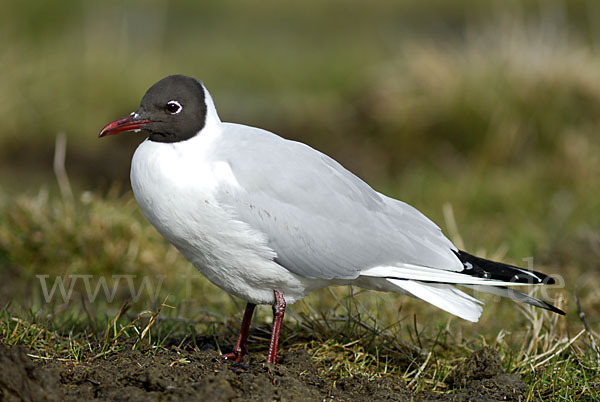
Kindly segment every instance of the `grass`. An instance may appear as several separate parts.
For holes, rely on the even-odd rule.
[[[204,338],[219,346],[234,342],[244,304],[212,286],[147,224],[125,184],[131,152],[140,138],[98,142],[95,134],[107,121],[133,111],[146,87],[167,73],[182,72],[205,80],[224,120],[253,124],[308,143],[328,153],[382,191],[414,205],[439,224],[457,245],[477,254],[561,275],[565,286],[540,294],[569,313],[563,318],[480,294],[486,305],[479,324],[468,324],[413,299],[346,288],[319,291],[292,307],[286,315],[283,348],[308,350],[323,372],[339,375],[396,376],[416,391],[422,388],[446,393],[448,375],[474,350],[487,344],[499,352],[503,369],[523,376],[531,398],[565,400],[599,399],[600,363],[591,343],[598,342],[600,299],[600,216],[599,185],[600,64],[596,5],[585,1],[491,5],[475,1],[390,3],[384,0],[344,7],[316,1],[301,7],[269,2],[259,5],[204,5],[183,1],[149,7],[109,2],[101,7],[85,0],[51,4],[24,2],[12,5],[0,19],[5,42],[0,60],[4,73],[0,78],[0,303],[0,341],[26,345],[33,356],[79,362],[99,359],[133,346],[151,354],[164,347],[195,348]],[[63,132],[68,140],[67,170],[73,180],[56,188],[50,169],[56,135]],[[249,348],[263,353],[271,309],[260,308]],[[590,330],[585,331],[574,297],[576,292]]]
[[[4,343],[25,345],[33,358],[79,362],[92,361],[124,350],[137,348],[151,354],[162,348],[178,347],[184,359],[186,348],[198,347],[199,340],[209,340],[219,347],[235,342],[243,302],[233,299],[210,284],[199,273],[183,277],[175,272],[189,272],[192,268],[143,220],[129,196],[119,196],[116,190],[102,197],[82,192],[74,201],[65,201],[60,195],[42,191],[34,196],[21,195],[13,202],[3,202],[0,224],[0,249],[4,266],[12,267],[10,287],[2,289],[2,300],[10,300],[0,312],[0,338]],[[566,287],[551,293],[556,304],[570,313],[565,318],[541,310],[482,296],[487,305],[479,325],[466,323],[413,299],[352,288],[335,288],[319,291],[288,309],[282,341],[284,350],[306,349],[325,375],[374,377],[390,375],[402,379],[410,389],[447,392],[450,373],[473,351],[485,345],[498,350],[503,368],[521,375],[529,387],[530,395],[541,399],[576,400],[582,395],[599,397],[599,357],[591,348],[589,340],[599,341],[593,307],[597,302],[597,293],[581,294],[581,305],[589,314],[591,331],[586,332],[572,304],[571,280]],[[92,275],[90,289],[94,290],[102,277],[107,278],[108,289],[118,288],[111,299],[101,287],[95,300],[89,301],[85,282],[75,280],[72,295],[65,304],[59,294],[46,304],[38,277],[40,271],[53,277],[74,274]],[[251,353],[264,353],[269,332],[270,308],[259,308],[250,344]],[[160,290],[154,293],[143,292],[133,301],[127,284],[114,282],[112,272],[131,274],[136,292],[147,277],[157,289],[158,276],[163,275]],[[28,295],[27,299],[17,296],[24,293]]]

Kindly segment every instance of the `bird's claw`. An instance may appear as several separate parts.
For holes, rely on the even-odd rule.
[[[236,363],[240,363],[242,359],[243,355],[242,353],[233,351],[235,352],[224,354],[223,353],[220,357],[221,360],[226,361],[230,361]]]

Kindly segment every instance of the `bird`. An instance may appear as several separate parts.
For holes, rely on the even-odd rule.
[[[468,321],[477,322],[482,311],[482,302],[457,288],[458,286],[509,298],[563,315],[563,311],[548,303],[508,287],[512,285],[550,285],[556,283],[550,275],[478,257],[457,248],[429,218],[408,204],[378,192],[335,160],[303,143],[286,139],[264,129],[221,121],[210,93],[200,81],[184,75],[170,75],[153,84],[143,96],[137,111],[104,126],[98,137],[104,137],[123,132],[145,132],[147,137],[136,149],[131,161],[130,180],[134,196],[147,221],[213,284],[247,302],[237,341],[231,353],[223,354],[223,359],[238,362],[247,354],[247,338],[256,305],[272,305],[273,323],[266,363],[276,364],[280,331],[286,307],[317,289],[333,285],[353,285],[370,290],[394,292],[415,297]]]

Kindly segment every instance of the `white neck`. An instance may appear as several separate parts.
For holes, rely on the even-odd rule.
[[[202,84],[204,90],[206,107],[207,108],[205,124],[203,130],[211,131],[221,125],[221,121],[219,117],[211,95],[204,85]]]

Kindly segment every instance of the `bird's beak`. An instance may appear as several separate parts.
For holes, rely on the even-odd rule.
[[[128,116],[112,122],[106,125],[100,132],[99,137],[103,137],[113,135],[125,131],[137,131],[141,130],[143,126],[152,122],[148,120],[141,119],[137,113],[133,113]]]

